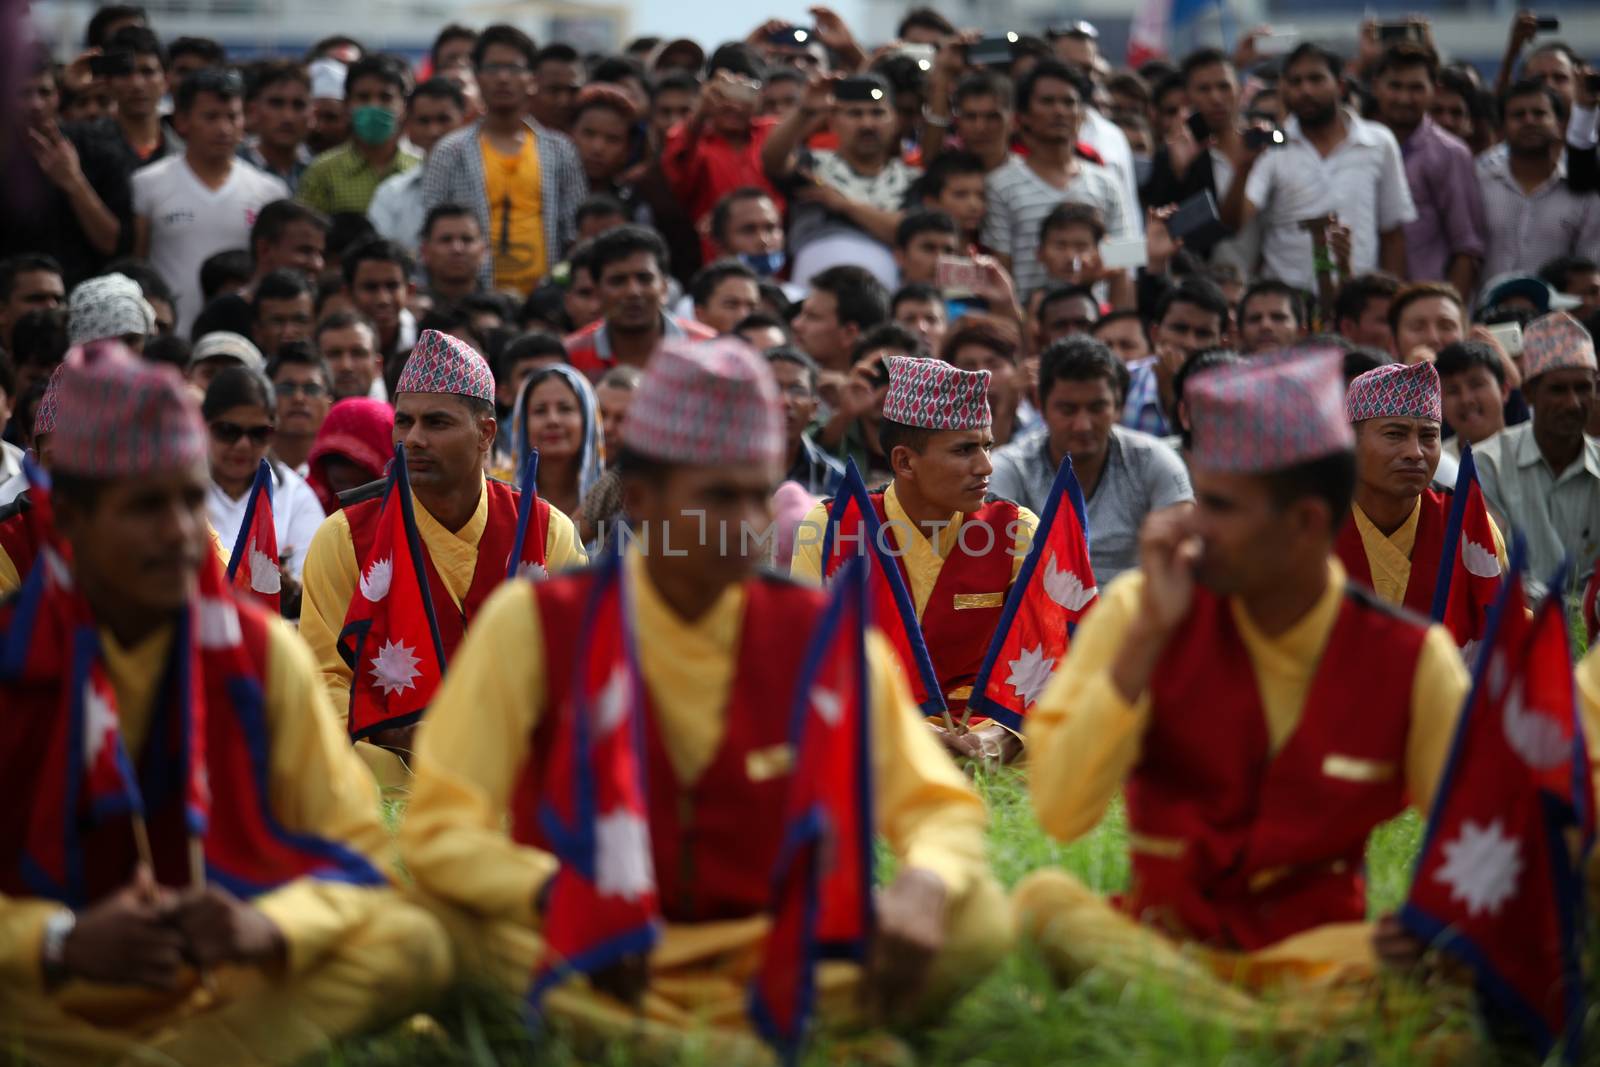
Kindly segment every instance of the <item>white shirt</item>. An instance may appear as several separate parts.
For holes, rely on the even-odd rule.
[[[410,170],[387,178],[379,184],[368,207],[367,216],[379,235],[399,243],[414,255],[420,246],[422,230],[427,214],[422,195],[422,167],[415,167]]]
[[[9,442],[0,441],[0,508],[10,503],[27,488],[29,484],[22,467],[23,451]]]
[[[1506,273],[1533,273],[1545,262],[1562,255],[1592,255],[1600,245],[1600,198],[1592,193],[1575,193],[1566,184],[1566,153],[1558,161],[1553,173],[1532,192],[1526,192],[1510,170],[1509,152],[1487,153],[1477,161],[1476,172],[1487,221],[1486,248],[1481,277],[1492,279]]]
[[[283,464],[274,462],[273,517],[280,558],[286,557],[285,570],[295,581],[300,580],[306,554],[315,533],[325,516],[315,493],[304,480]],[[224,548],[231,553],[237,541],[249,499],[248,491],[235,501],[213,481],[209,486],[207,508],[211,524]]]
[[[1019,295],[1025,298],[1045,282],[1045,270],[1038,257],[1041,224],[1059,203],[1070,201],[1089,204],[1100,209],[1108,237],[1123,238],[1139,236],[1133,221],[1138,201],[1129,202],[1118,178],[1111,169],[1080,159],[1075,160],[1075,172],[1065,188],[1059,188],[1042,179],[1022,158],[1013,155],[986,177],[987,210],[983,232],[983,244],[1010,258],[1012,272]]]
[[[1094,149],[1105,165],[1122,183],[1126,203],[1136,208],[1141,203],[1131,148],[1122,129],[1093,107],[1087,109],[1085,121],[1080,124],[1079,140]],[[1135,210],[1129,217],[1129,229],[1136,235],[1143,233],[1143,216]]]
[[[215,191],[201,182],[181,153],[135,171],[131,180],[133,213],[148,220],[150,237],[149,261],[176,294],[177,333],[186,338],[203,302],[199,274],[202,263],[215,252],[250,248],[249,233],[262,207],[290,195],[283,181],[234,158],[228,179]]]
[[[1284,128],[1286,144],[1263,153],[1246,181],[1246,198],[1263,218],[1263,275],[1308,289],[1315,283],[1311,234],[1299,228],[1301,221],[1332,213],[1352,231],[1352,270],[1359,275],[1379,268],[1379,236],[1417,219],[1398,143],[1387,127],[1363,120],[1347,109],[1343,113],[1348,135],[1326,158],[1301,134],[1298,120],[1292,117]]]

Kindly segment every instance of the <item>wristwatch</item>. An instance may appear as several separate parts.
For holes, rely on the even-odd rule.
[[[951,127],[952,121],[950,117],[941,117],[934,115],[928,105],[924,104],[922,112],[923,121],[928,125],[941,129],[947,129]]]
[[[76,926],[76,913],[70,909],[63,907],[47,917],[44,924],[41,951],[41,968],[47,985],[58,983],[66,977],[64,953],[66,941]]]

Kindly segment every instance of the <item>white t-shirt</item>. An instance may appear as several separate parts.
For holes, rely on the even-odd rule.
[[[280,557],[287,557],[286,569],[293,579],[300,580],[306,555],[313,537],[325,516],[316,494],[302,478],[283,464],[274,462],[272,466],[275,483],[273,487],[273,519]],[[209,488],[207,503],[209,519],[225,550],[231,552],[237,540],[249,500],[249,491],[235,501],[213,481]]]
[[[186,338],[202,306],[199,272],[204,261],[213,254],[232,249],[249,249],[249,232],[263,205],[290,196],[283,181],[235,158],[230,175],[220,188],[213,190],[199,180],[183,155],[176,155],[135,171],[131,180],[133,212],[149,221],[150,243],[149,261],[172,289],[177,300],[177,332]]]

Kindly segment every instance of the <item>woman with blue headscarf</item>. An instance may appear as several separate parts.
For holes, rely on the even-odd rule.
[[[521,387],[513,412],[512,439],[517,475],[530,447],[539,450],[537,485],[539,497],[569,516],[576,516],[580,502],[604,472],[603,435],[595,394],[586,377],[569,366],[562,364],[537,369]]]

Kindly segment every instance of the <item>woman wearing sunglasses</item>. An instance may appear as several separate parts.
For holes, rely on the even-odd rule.
[[[261,372],[242,367],[230,367],[219,372],[207,387],[201,411],[209,429],[209,457],[212,482],[208,496],[208,514],[225,550],[233,549],[249,503],[249,493],[261,460],[267,458],[276,428],[276,400],[273,386]],[[324,513],[315,494],[301,477],[279,462],[271,460],[274,524],[283,571],[285,615],[298,615],[298,587],[305,554]]]

